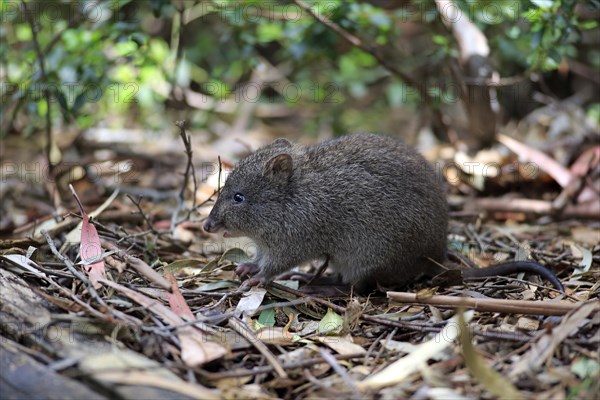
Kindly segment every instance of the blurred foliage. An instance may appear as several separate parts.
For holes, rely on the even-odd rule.
[[[236,91],[252,82],[254,72],[270,63],[286,76],[276,82],[267,80],[258,103],[280,103],[313,111],[305,122],[307,131],[315,131],[322,118],[330,121],[336,132],[377,128],[380,118],[395,107],[418,108],[419,96],[381,66],[372,55],[352,46],[293,3],[264,1],[175,1],[162,0],[76,1],[56,0],[26,1],[29,13],[22,12],[23,2],[0,0],[3,23],[0,29],[2,64],[2,119],[8,119],[10,129],[27,135],[43,130],[46,107],[42,88],[50,88],[54,124],[74,124],[81,130],[98,124],[109,127],[140,126],[156,130],[172,125],[171,110],[189,119],[196,128],[210,128],[215,120],[229,118],[208,107],[204,111],[190,110],[175,92],[175,88],[185,88],[211,96],[217,102],[235,98]],[[461,12],[473,19],[491,43],[493,61],[502,76],[547,72],[558,68],[565,57],[576,59],[593,68],[600,68],[600,50],[592,48],[579,55],[582,34],[587,30],[597,30],[597,21],[578,17],[575,0],[506,0],[484,1],[456,0]],[[311,3],[312,10],[390,57],[399,69],[431,80],[431,92],[439,91],[437,78],[450,75],[447,69],[448,59],[459,55],[452,36],[441,24],[433,1],[368,2],[329,0]],[[585,6],[598,10],[599,0],[593,0]],[[36,30],[39,53],[32,32],[32,23]],[[42,76],[39,62],[44,62],[46,75]],[[596,105],[588,114],[597,115]],[[365,101],[369,106],[369,113],[364,113]]]

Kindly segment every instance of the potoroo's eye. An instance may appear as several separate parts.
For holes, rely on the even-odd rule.
[[[234,202],[239,203],[245,201],[245,197],[244,195],[240,193],[235,193],[233,197]]]

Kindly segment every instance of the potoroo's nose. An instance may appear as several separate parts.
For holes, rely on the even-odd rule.
[[[214,221],[209,218],[204,222],[203,228],[205,231],[210,233],[214,228]]]

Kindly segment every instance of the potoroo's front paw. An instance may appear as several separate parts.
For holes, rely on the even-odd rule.
[[[239,276],[241,278],[249,277],[255,275],[259,272],[259,268],[257,264],[255,263],[243,263],[239,264],[235,271],[235,274]]]
[[[258,274],[250,278],[243,282],[243,283],[240,288],[261,287],[265,286],[266,284],[270,282],[270,280],[259,274]]]

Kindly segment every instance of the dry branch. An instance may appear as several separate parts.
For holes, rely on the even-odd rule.
[[[420,305],[434,305],[441,308],[448,308],[452,309],[464,307],[484,312],[495,312],[515,314],[556,315],[563,315],[579,306],[579,304],[569,303],[555,303],[548,301],[532,301],[512,300],[486,299],[448,296],[442,295],[435,295],[425,298],[419,298],[416,293],[396,292],[388,292],[388,298],[398,302]]]
[[[196,209],[197,182],[194,165],[193,164],[193,153],[190,135],[185,131],[185,121],[177,121],[175,125],[179,128],[181,137],[184,145],[187,163],[181,188],[178,197],[178,206],[171,219],[171,230],[173,233],[175,226],[184,221],[190,219],[192,212]],[[192,206],[188,209],[187,214],[183,221],[176,221],[180,211],[183,209],[185,201],[185,194],[190,178],[191,178],[193,185],[192,202]]]
[[[564,218],[575,218],[598,219],[600,215],[600,204],[596,202],[585,203],[577,205],[568,205],[560,212],[554,209],[552,202],[548,201],[523,198],[513,198],[509,199],[501,198],[480,198],[474,200],[472,204],[469,208],[488,211],[513,212],[531,213],[543,215],[552,215],[557,214]]]
[[[118,255],[122,256],[123,260],[139,273],[141,275],[148,279],[148,280],[161,288],[169,291],[171,290],[171,286],[167,280],[161,275],[149,266],[148,264],[136,257],[123,253],[123,251],[115,245],[107,241],[103,241],[102,245],[109,250],[115,251]]]
[[[461,87],[460,96],[468,115],[470,139],[474,141],[477,146],[484,147],[492,144],[496,128],[496,114],[492,106],[492,96],[490,91],[495,89],[476,82],[483,80],[487,82],[492,76],[492,68],[488,58],[490,51],[487,38],[464,12],[454,19],[451,15],[461,9],[453,0],[436,0],[435,2],[444,25],[451,31],[458,45],[460,56],[460,73],[455,71],[454,77],[461,81]]]

